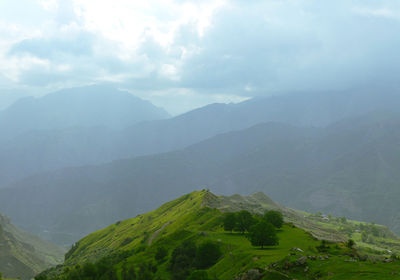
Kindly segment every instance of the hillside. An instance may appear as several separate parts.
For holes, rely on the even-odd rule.
[[[331,279],[399,279],[399,260],[387,258],[384,255],[359,255],[357,251],[346,248],[343,243],[347,238],[330,243],[325,247],[320,248],[321,241],[309,234],[309,227],[298,228],[307,220],[306,224],[317,226],[317,221],[296,211],[284,208],[260,193],[247,197],[236,195],[230,197],[216,196],[208,191],[204,190],[191,193],[168,203],[155,210],[128,220],[120,221],[104,229],[91,234],[76,243],[68,253],[63,267],[58,267],[45,272],[40,279],[54,279],[62,274],[69,279],[76,277],[81,273],[95,272],[96,266],[104,271],[105,275],[111,275],[107,269],[115,269],[119,277],[114,279],[121,279],[122,271],[134,267],[137,273],[142,273],[149,267],[149,279],[171,279],[170,264],[174,249],[190,241],[198,245],[208,241],[218,244],[222,251],[222,255],[214,265],[206,268],[208,275],[221,280],[228,279],[311,279],[324,277]],[[286,223],[278,233],[280,241],[278,246],[270,246],[263,250],[252,246],[245,236],[238,233],[225,232],[221,227],[223,212],[240,210],[242,209],[254,210],[253,214],[262,213],[266,210],[279,209],[284,213]],[[319,231],[325,234],[341,236],[343,234],[323,226],[319,226]],[[261,277],[255,278],[243,278],[256,268]],[[163,258],[156,257],[161,248],[166,251]],[[174,273],[173,279],[179,279]],[[297,222],[295,227],[291,222]],[[362,248],[357,245],[357,250]],[[393,236],[395,242],[397,237]]]
[[[0,210],[10,216],[18,225],[60,244],[69,244],[83,236],[117,220],[125,219],[151,209],[164,202],[190,189],[206,187],[214,191],[226,194],[265,191],[276,201],[288,206],[310,212],[320,212],[387,225],[396,232],[400,232],[400,222],[397,186],[400,178],[397,170],[399,166],[400,121],[397,115],[379,118],[366,115],[362,121],[350,119],[343,124],[339,123],[327,128],[308,128],[272,123],[263,124],[245,130],[222,134],[179,151],[150,156],[121,160],[102,165],[65,169],[28,178],[7,189],[0,190]],[[48,209],[44,214],[41,209]]]
[[[22,231],[10,223],[9,219],[4,216],[0,215],[0,270],[4,277],[26,279],[30,279],[39,272],[51,266],[61,263],[63,260],[63,250],[49,243],[45,242],[33,235]]]

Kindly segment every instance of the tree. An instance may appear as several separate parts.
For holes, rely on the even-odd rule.
[[[326,240],[322,240],[320,245],[315,247],[317,248],[316,249],[320,252],[326,252],[331,248],[327,245],[327,241]]]
[[[197,250],[196,259],[195,263],[197,268],[200,269],[205,269],[210,267],[216,263],[221,256],[222,254],[220,247],[216,243],[209,241],[207,241],[199,246]]]
[[[226,214],[225,215],[223,221],[224,230],[227,231],[231,231],[231,232],[235,229],[237,221],[237,215],[234,213],[228,213]]]
[[[270,210],[265,213],[263,217],[264,220],[270,223],[277,228],[281,228],[283,225],[283,216],[281,212],[273,210]]]
[[[265,246],[270,246],[277,245],[279,244],[279,240],[277,236],[276,231],[274,227],[271,223],[266,222],[265,220],[261,220],[261,221],[254,225],[250,227],[249,231],[248,236],[247,236],[253,246],[261,246],[262,249]]]
[[[254,222],[254,220],[250,212],[249,212],[245,210],[241,210],[243,211],[239,211],[236,215],[237,222],[236,225],[236,229],[243,234],[247,231],[248,231]]]

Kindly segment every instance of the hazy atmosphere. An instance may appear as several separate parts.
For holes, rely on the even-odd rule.
[[[400,279],[400,1],[346,0],[324,1],[311,0],[221,1],[151,0],[0,0],[0,280],[299,280]]]
[[[400,26],[400,4],[396,1],[286,1],[130,1],[120,0],[117,5],[113,1],[1,0],[0,5],[0,85],[1,89],[0,104],[13,98],[5,95],[15,94],[40,95],[59,89],[98,83],[112,83],[167,109],[173,115],[213,102],[237,102],[253,96],[266,96],[287,91],[351,89],[361,87],[399,87],[398,73],[400,40],[398,34]]]

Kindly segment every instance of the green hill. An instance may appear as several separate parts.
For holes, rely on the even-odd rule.
[[[63,260],[63,250],[51,244],[46,242],[31,234],[24,232],[13,225],[10,222],[7,217],[0,215],[0,270],[4,277],[26,279],[30,279],[39,272],[51,266],[61,263]]]
[[[179,250],[188,250],[190,242],[199,247],[206,242],[211,242],[220,248],[222,255],[215,264],[205,269],[210,279],[320,279],[400,279],[400,261],[377,243],[367,256],[366,243],[358,242],[355,249],[349,249],[345,245],[349,235],[363,234],[358,230],[360,223],[319,215],[313,215],[282,207],[271,200],[263,194],[259,193],[246,197],[236,195],[228,197],[214,195],[206,190],[189,194],[165,204],[156,210],[124,221],[120,221],[104,229],[91,234],[76,243],[68,253],[64,264],[43,273],[36,279],[77,279],[85,273],[95,273],[96,269],[103,269],[104,273],[102,277],[89,279],[122,279],[123,273],[133,269],[141,276],[137,279],[187,279],[177,277],[170,268]],[[262,249],[252,246],[246,237],[238,233],[225,232],[221,226],[225,212],[238,211],[246,208],[254,214],[262,213],[266,210],[277,209],[283,212],[286,224],[278,231],[279,245]],[[397,237],[386,228],[381,226],[369,225],[374,227],[384,240],[398,244]],[[352,234],[341,229],[345,225],[356,228]],[[109,268],[115,269],[116,275],[106,274]],[[261,277],[249,278],[252,274],[257,274]],[[325,244],[319,239],[331,241]]]

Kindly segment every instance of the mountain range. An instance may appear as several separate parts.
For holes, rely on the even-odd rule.
[[[117,220],[124,219],[146,211],[175,196],[194,188],[206,188],[226,194],[262,191],[269,193],[273,199],[288,206],[310,211],[318,211],[383,224],[398,232],[400,228],[397,184],[400,180],[397,170],[400,165],[400,119],[397,113],[373,113],[339,122],[324,128],[301,127],[278,123],[265,123],[243,130],[221,134],[178,151],[115,161],[100,165],[69,168],[37,175],[25,179],[8,188],[0,190],[0,210],[26,229],[60,244],[68,243]],[[60,231],[66,235],[60,236]]]
[[[125,92],[110,87],[92,86],[65,90],[39,98],[25,98],[0,113],[0,127],[2,131],[0,144],[0,188],[31,175],[67,167],[100,164],[119,159],[173,151],[184,148],[219,134],[248,128],[254,125],[265,122],[277,122],[300,126],[310,126],[323,127],[340,120],[376,111],[397,111],[400,106],[400,97],[394,92],[382,92],[370,90],[358,90],[339,92],[290,93],[264,98],[256,98],[236,104],[212,104],[169,119],[166,112]]]

